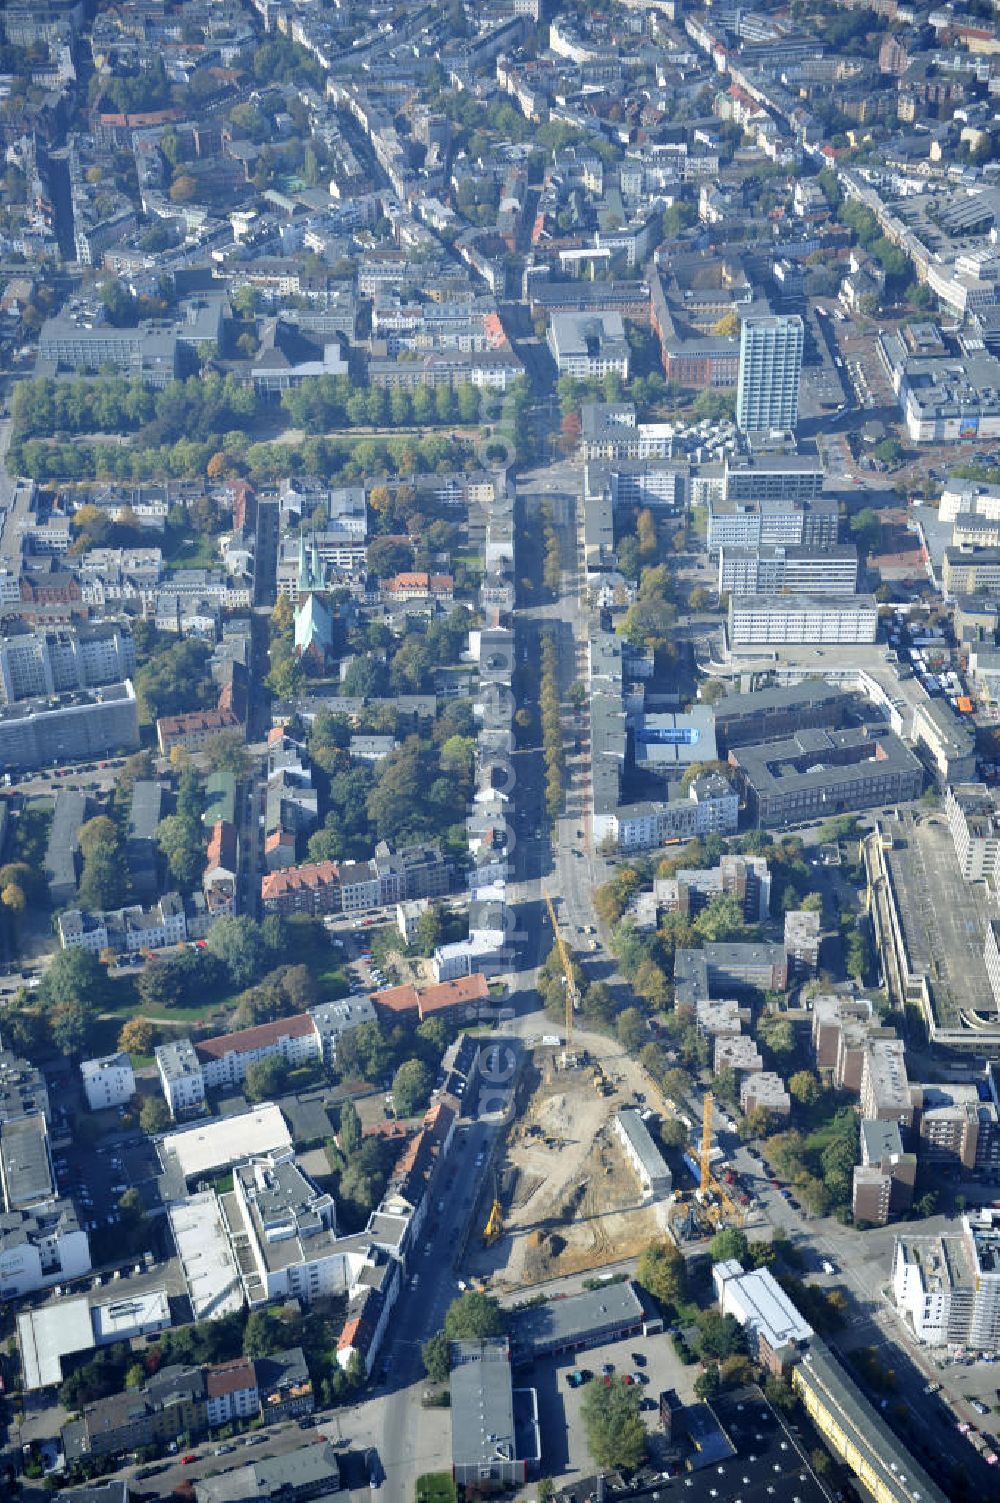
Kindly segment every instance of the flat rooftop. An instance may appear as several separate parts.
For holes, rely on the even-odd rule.
[[[881,815],[877,824],[882,836],[882,858],[906,950],[906,966],[911,979],[927,978],[935,1030],[967,1030],[970,1042],[985,1047],[1000,1045],[1000,1016],[986,970],[983,953],[987,920],[991,917],[981,885],[964,881],[944,815],[925,815],[905,809],[897,816]]]
[[[92,1349],[96,1343],[89,1305],[85,1297],[50,1302],[32,1310],[24,1311],[17,1316],[17,1336],[21,1355],[25,1389],[30,1392],[60,1384],[63,1378],[61,1360],[65,1356]]]
[[[498,1458],[504,1461],[514,1461],[516,1454],[512,1377],[509,1347],[505,1339],[478,1342],[457,1342],[452,1345],[453,1366],[450,1378],[453,1462],[457,1466],[487,1466]]]
[[[207,1191],[170,1205],[167,1213],[195,1321],[236,1313],[243,1308],[244,1294],[239,1272],[225,1228],[218,1199],[213,1191]]]
[[[252,1111],[203,1123],[165,1136],[157,1145],[165,1171],[176,1165],[186,1181],[227,1168],[252,1156],[291,1149],[291,1136],[279,1107],[273,1103],[265,1103]]]
[[[55,1193],[47,1146],[47,1128],[43,1114],[39,1112],[4,1124],[0,1130],[0,1165],[6,1209],[11,1211],[29,1208],[53,1198]]]
[[[515,1345],[522,1349],[543,1349],[584,1340],[592,1333],[597,1334],[619,1326],[632,1326],[644,1318],[644,1308],[635,1287],[631,1282],[603,1284],[598,1288],[517,1311],[512,1322]]]

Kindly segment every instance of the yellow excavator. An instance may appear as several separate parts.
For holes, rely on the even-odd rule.
[[[488,1247],[496,1243],[504,1232],[503,1209],[500,1197],[499,1179],[494,1175],[494,1196],[489,1216],[483,1234],[483,1244]]]

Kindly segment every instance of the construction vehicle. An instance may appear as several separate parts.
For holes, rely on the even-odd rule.
[[[569,1049],[572,1037],[573,1013],[579,1001],[571,959],[562,936],[551,897],[546,893],[545,902],[564,976],[565,996],[565,1049]]]
[[[483,1240],[484,1246],[489,1247],[495,1244],[503,1234],[504,1226],[502,1204],[500,1198],[500,1190],[498,1177],[494,1176],[494,1194],[491,1209],[483,1234]]]
[[[725,1216],[732,1226],[742,1227],[745,1214],[728,1192],[727,1188],[712,1174],[711,1159],[714,1098],[712,1091],[705,1091],[703,1101],[703,1115],[700,1151],[700,1180],[699,1191],[700,1199],[704,1212],[715,1225]]]

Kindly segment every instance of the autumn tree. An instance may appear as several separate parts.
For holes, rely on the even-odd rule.
[[[144,1055],[149,1054],[153,1046],[155,1035],[153,1024],[145,1019],[137,1017],[128,1020],[120,1030],[118,1038],[118,1048],[122,1051]]]

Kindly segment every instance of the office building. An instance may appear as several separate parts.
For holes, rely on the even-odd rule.
[[[857,588],[858,566],[857,550],[853,545],[833,543],[823,548],[779,543],[744,547],[722,544],[719,549],[718,592],[737,596],[764,595],[853,596]]]
[[[837,502],[831,498],[801,501],[795,497],[778,496],[741,500],[711,496],[707,505],[707,527],[706,544],[710,557],[716,557],[721,547],[754,548],[779,545],[822,550],[836,545],[839,533],[839,510]]]
[[[895,1037],[872,1036],[868,1039],[863,1053],[860,1092],[860,1109],[862,1117],[868,1120],[881,1122],[892,1121],[909,1126],[913,1118],[913,1109],[906,1066],[903,1041]]]
[[[629,372],[629,347],[621,314],[616,312],[596,311],[584,313],[561,313],[552,315],[547,342],[560,374],[581,379],[602,379],[606,374],[616,373],[626,382]]]
[[[123,1051],[106,1057],[82,1061],[80,1069],[83,1085],[89,1108],[93,1110],[104,1110],[126,1105],[135,1095],[136,1089],[134,1073],[129,1055]]]
[[[733,650],[782,645],[866,645],[876,642],[878,627],[878,606],[873,596],[849,594],[794,593],[732,595],[729,602],[728,623],[729,644]]]
[[[723,462],[723,495],[728,501],[747,502],[783,501],[804,503],[821,502],[825,475],[818,454],[761,451],[727,453]],[[830,508],[831,501],[822,501],[822,508]],[[798,541],[809,542],[805,536]]]
[[[976,758],[975,735],[968,727],[964,718],[956,713],[944,699],[921,699],[913,708],[912,737],[915,745],[923,749],[940,786],[974,779],[976,772]]]
[[[893,1294],[898,1308],[909,1317],[916,1338],[927,1345],[952,1345],[989,1353],[1000,1351],[1000,1212],[987,1208],[962,1216],[960,1236],[898,1238],[895,1245],[892,1272]]]
[[[787,740],[740,747],[730,751],[729,760],[744,794],[748,810],[756,825],[770,829],[918,798],[923,786],[923,771],[916,757],[893,732],[879,725],[839,731],[801,730]]]
[[[1000,869],[1000,794],[981,783],[966,783],[946,788],[944,804],[962,877],[968,882],[984,881],[996,888]]]
[[[742,317],[737,392],[736,421],[741,432],[766,434],[777,431],[794,431],[797,425],[804,331],[802,319],[797,315],[750,315]]]
[[[9,770],[29,771],[50,764],[108,757],[135,751],[139,744],[137,706],[131,680],[87,692],[81,691],[44,699],[23,700],[0,710],[0,765]]]
[[[809,728],[838,729],[847,724],[854,702],[851,695],[842,688],[818,679],[808,679],[800,684],[789,686],[781,685],[756,689],[750,693],[728,694],[715,705],[715,729],[721,755],[748,744],[782,740],[798,731]]]

